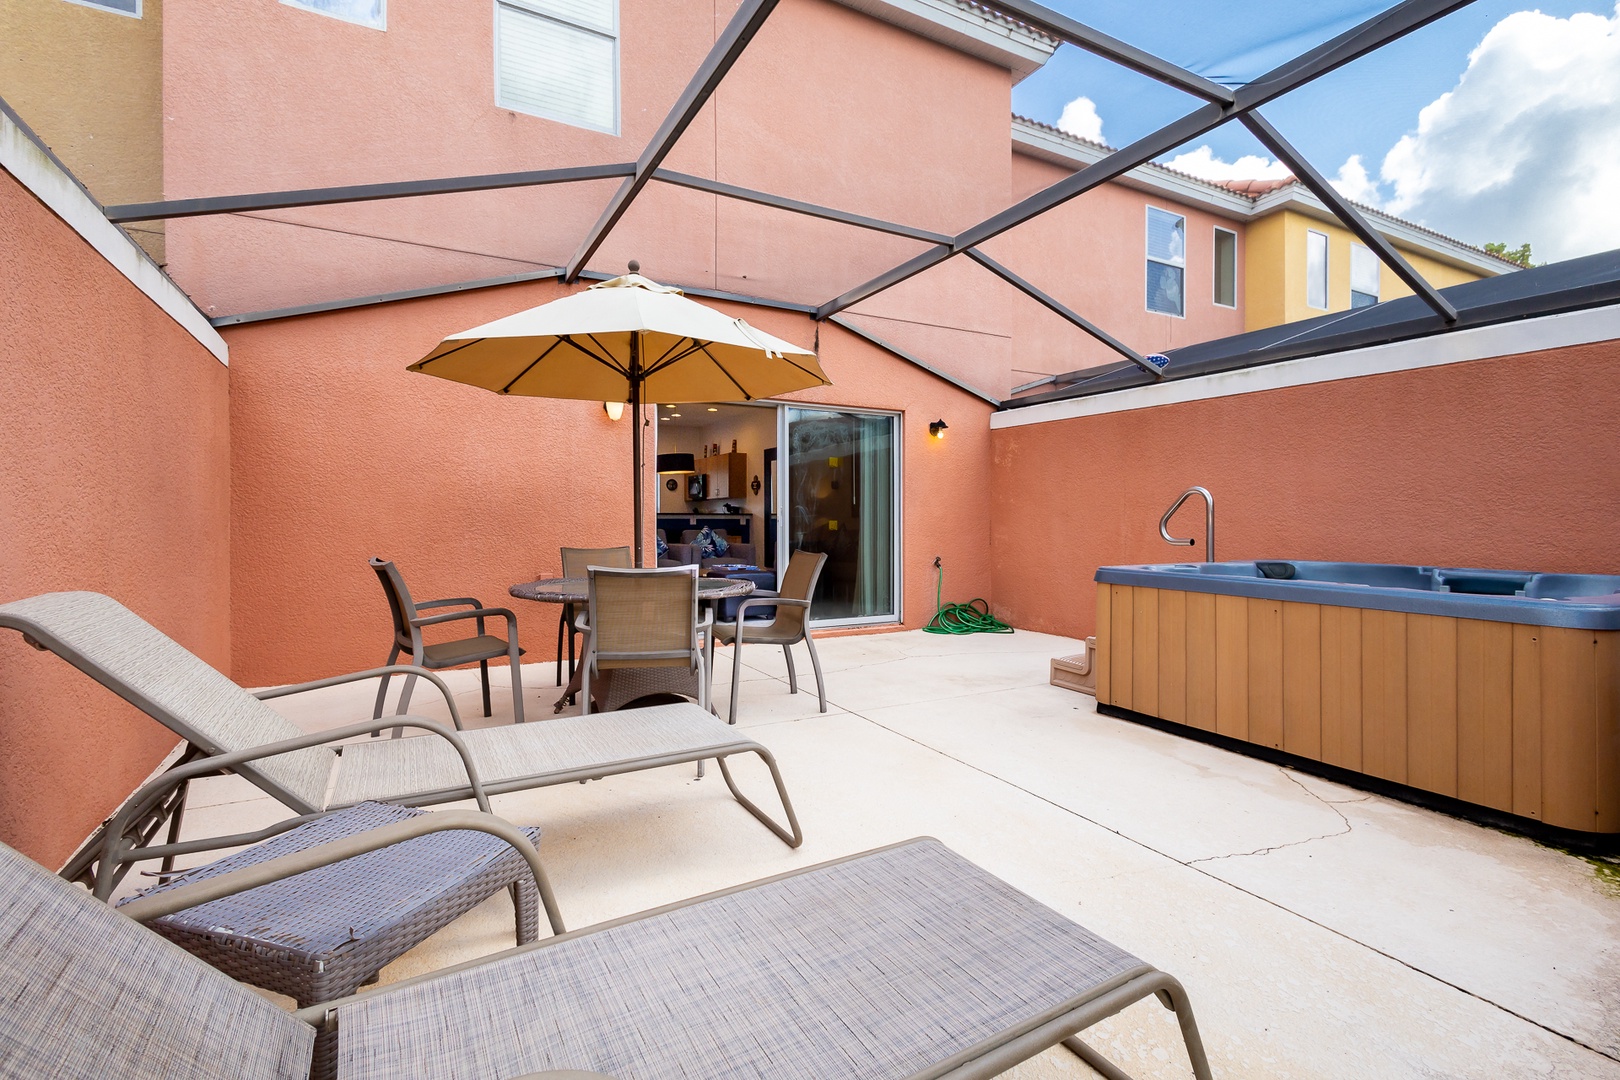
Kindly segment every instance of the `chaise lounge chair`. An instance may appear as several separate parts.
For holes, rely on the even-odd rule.
[[[1112,1080],[1127,1076],[1078,1038],[1086,1027],[1152,995],[1176,1013],[1195,1076],[1211,1076],[1187,996],[1176,980],[1049,909],[931,840],[921,838],[543,940],[421,977],[288,1013],[135,923],[262,883],[279,870],[270,862],[173,889],[113,910],[0,844],[0,941],[0,1074],[58,1078],[219,1076],[289,1080],[307,1075],[317,1028],[336,1039],[336,1075],[343,1078],[521,1078],[603,1075],[623,1080],[717,1077],[850,1080],[989,1078],[1061,1042]],[[395,843],[414,822],[484,816],[455,810],[397,823]]]
[[[496,728],[456,731],[429,720],[395,715],[308,735],[263,702],[268,699],[389,674],[415,674],[435,684],[445,696],[456,729],[462,726],[452,693],[439,676],[423,669],[398,665],[251,694],[114,600],[98,593],[47,593],[0,606],[0,626],[19,630],[32,645],[54,652],[176,733],[189,747],[173,769],[141,790],[69,863],[62,876],[90,884],[105,897],[136,859],[173,859],[204,842],[176,843],[188,780],[223,770],[240,774],[298,815],[265,830],[229,838],[239,844],[254,843],[328,811],[366,801],[421,806],[473,798],[487,812],[489,795],[579,781],[681,763],[717,759],[728,787],[743,807],[792,848],[802,843],[802,833],[772,753],[700,707],[685,703]],[[785,828],[739,792],[725,759],[739,753],[755,753],[769,769],[788,822]],[[399,725],[426,731],[428,736],[330,746],[326,744]],[[169,844],[147,847],[167,819]]]

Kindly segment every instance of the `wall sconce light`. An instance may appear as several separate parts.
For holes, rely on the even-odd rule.
[[[929,433],[931,437],[938,439],[942,439],[945,431],[949,427],[943,419],[940,419],[929,423]]]
[[[612,421],[617,421],[621,419],[624,413],[625,403],[621,402],[608,401],[604,403],[604,410],[608,418]]]

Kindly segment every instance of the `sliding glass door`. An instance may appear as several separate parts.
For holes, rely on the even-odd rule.
[[[899,545],[899,461],[898,416],[893,414],[787,407],[783,409],[786,479],[778,502],[787,527],[779,532],[779,566],[784,566],[787,553],[796,548],[828,554],[814,600],[814,621],[818,624],[892,623],[900,618]]]

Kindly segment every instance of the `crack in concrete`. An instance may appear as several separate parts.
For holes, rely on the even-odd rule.
[[[1233,858],[1263,855],[1279,850],[1300,846],[1318,841],[1345,835],[1353,831],[1353,827],[1347,818],[1332,801],[1327,800],[1309,789],[1287,770],[1279,768],[1279,772],[1307,795],[1331,809],[1341,821],[1344,827],[1337,831],[1290,842],[1273,845],[1251,851],[1212,856],[1182,861],[1185,866]]]
[[[1339,938],[1384,958],[1403,968],[1498,1010],[1544,1032],[1613,1062],[1620,1062],[1620,1055],[1468,988],[1336,927],[1291,908],[1281,902],[1221,877],[1210,870],[1180,859],[1153,845],[1023,785],[887,725],[857,710],[850,709],[847,713],[1015,790],[1169,861],[1185,867]],[[1312,792],[1286,771],[1282,770],[1289,779],[1319,801],[1332,805]],[[1342,813],[1335,810],[1344,821],[1349,832],[1349,823]]]

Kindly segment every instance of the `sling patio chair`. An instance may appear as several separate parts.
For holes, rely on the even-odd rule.
[[[703,636],[712,624],[708,612],[699,621],[697,566],[637,569],[592,566],[587,569],[589,588],[586,613],[576,619],[580,630],[589,635],[582,664],[582,710],[613,711],[649,695],[678,695],[692,699],[707,712],[710,708]]]
[[[629,546],[606,548],[560,548],[562,578],[587,578],[587,568],[592,565],[621,568],[631,568],[632,564],[631,550]],[[571,682],[574,674],[576,645],[579,633],[575,623],[576,612],[574,604],[564,604],[559,618],[556,659],[557,665],[556,685],[563,686],[563,643],[566,630],[568,655],[567,676]]]
[[[108,596],[89,592],[47,593],[0,606],[0,626],[20,631],[31,645],[55,653],[177,734],[188,746],[174,766],[127,801],[62,871],[107,895],[135,860],[163,859],[166,872],[175,857],[219,842],[177,842],[188,781],[223,771],[241,775],[294,812],[295,817],[264,830],[231,838],[238,845],[254,843],[331,810],[369,801],[421,806],[473,798],[488,811],[488,796],[715,758],[730,791],[743,807],[792,848],[801,845],[802,831],[771,751],[689,702],[464,732],[450,688],[432,671],[400,665],[250,693]],[[444,696],[455,728],[417,717],[393,715],[308,735],[264,702],[271,699],[389,674],[415,675],[433,682]],[[769,769],[788,824],[780,824],[741,793],[726,764],[729,755],[755,753]],[[326,745],[390,727],[424,730],[421,737]],[[148,846],[167,820],[168,844]]]
[[[1087,1027],[1151,996],[1175,1012],[1195,1077],[1212,1077],[1188,998],[1178,981],[1025,895],[931,839],[911,840],[579,930],[289,1013],[139,925],[193,906],[414,835],[412,827],[475,828],[473,811],[444,811],[393,824],[386,838],[350,837],[350,850],[307,851],[168,890],[113,909],[0,844],[0,1048],[0,1074],[71,1080],[160,1077],[178,1080],[221,1076],[291,1080],[309,1075],[316,1032],[335,1042],[335,1075],[346,1080],[609,1077],[619,1080],[755,1076],[764,1080],[974,1080],[995,1076],[1061,1042],[1112,1080],[1127,1076],[1078,1037]]]
[[[791,694],[799,692],[791,646],[803,640],[809,652],[817,684],[820,712],[826,713],[827,705],[823,674],[809,627],[810,607],[821,572],[827,560],[825,553],[794,550],[778,593],[760,592],[742,601],[737,610],[735,623],[716,623],[714,631],[717,641],[733,644],[731,702],[728,722],[736,724],[740,693],[741,649],[744,642],[780,645],[785,656]],[[774,617],[766,622],[745,623],[748,609],[755,606],[776,608]]]
[[[515,723],[524,723],[520,659],[524,652],[518,645],[516,615],[508,608],[486,608],[475,598],[461,597],[415,603],[395,563],[374,557],[369,560],[385,591],[394,626],[394,640],[386,665],[393,665],[403,652],[412,666],[429,669],[452,668],[477,661],[480,669],[484,717],[492,716],[488,660],[508,657]],[[477,636],[429,644],[424,641],[423,628],[474,618]],[[506,639],[485,633],[485,618],[504,618],[507,629]],[[407,676],[396,710],[405,715],[417,677]],[[390,675],[381,676],[372,717],[381,717]],[[428,616],[419,613],[425,610],[445,607],[467,607],[471,609]]]

